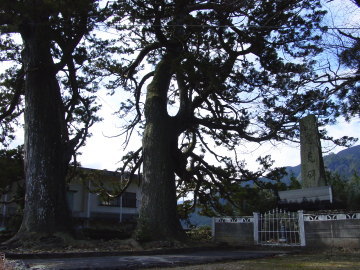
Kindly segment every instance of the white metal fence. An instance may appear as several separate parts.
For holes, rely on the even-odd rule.
[[[264,214],[254,213],[253,216],[241,217],[221,217],[213,219],[212,233],[214,237],[216,233],[215,230],[216,224],[230,223],[234,224],[238,224],[240,232],[241,224],[252,223],[253,225],[253,238],[255,244],[263,245],[284,246],[305,246],[304,218],[303,211],[293,212],[287,212],[279,209],[275,209]]]
[[[284,246],[331,246],[346,247],[350,246],[359,248],[360,244],[360,212],[326,211],[311,212],[304,214],[304,211],[291,212],[275,209],[265,213],[254,213],[253,216],[239,217],[218,217],[213,219],[213,232],[214,240],[217,241],[240,245],[251,245],[256,244],[261,245]]]
[[[305,242],[303,213],[302,211],[296,212],[290,212],[284,211],[280,209],[275,209],[264,214],[254,213],[254,238],[255,242],[261,245],[295,246],[305,246]]]

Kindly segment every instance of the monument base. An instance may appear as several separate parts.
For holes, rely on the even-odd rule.
[[[328,210],[335,209],[337,206],[333,199],[332,189],[331,186],[322,186],[320,187],[316,187],[300,189],[283,191],[279,191],[279,200],[278,204],[279,208],[288,210],[289,211],[306,210],[311,211],[324,210]]]

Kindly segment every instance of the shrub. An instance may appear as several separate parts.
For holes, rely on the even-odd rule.
[[[211,232],[211,227],[209,226],[201,226],[192,229],[186,232],[188,236],[191,240],[198,241],[207,241],[211,240],[212,237]]]

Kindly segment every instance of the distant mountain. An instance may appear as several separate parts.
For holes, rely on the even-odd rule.
[[[355,173],[360,174],[360,145],[356,145],[358,146],[351,147],[341,151],[336,154],[332,153],[323,157],[324,161],[325,169],[332,172],[337,173],[345,179],[349,179]],[[282,181],[289,184],[291,174],[296,177],[300,180],[301,174],[301,165],[291,167],[285,167],[288,174]]]
[[[198,213],[198,209],[197,207],[193,214],[192,212],[189,216],[189,220],[192,226],[197,226],[195,227],[204,226],[211,226],[212,224],[212,219],[211,217],[203,216]],[[181,223],[184,229],[189,229],[188,224],[184,221],[181,222]]]

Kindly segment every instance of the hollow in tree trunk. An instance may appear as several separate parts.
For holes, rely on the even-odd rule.
[[[167,111],[167,93],[171,76],[172,64],[172,58],[166,55],[163,60],[159,64],[157,68],[152,83],[148,86],[145,108],[146,123],[143,138],[143,177],[141,186],[142,200],[136,236],[138,240],[146,241],[157,240],[181,240],[185,237],[180,224],[177,212],[177,207],[175,181],[173,150],[177,145],[177,136],[172,124],[172,120]]]

